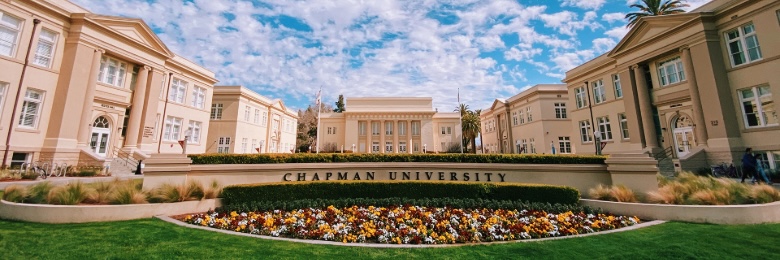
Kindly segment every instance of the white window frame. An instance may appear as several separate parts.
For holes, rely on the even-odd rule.
[[[381,132],[381,122],[371,122],[372,134],[372,136],[379,136]]]
[[[625,113],[619,113],[618,116],[620,126],[621,130],[621,134],[623,139],[629,139],[630,133],[629,134],[628,124],[627,117],[626,119]]]
[[[247,105],[246,107],[245,105],[244,121],[246,122],[250,122],[250,119],[251,107]]]
[[[35,55],[33,60],[33,64],[46,68],[50,68],[54,58],[54,54],[56,50],[58,35],[56,32],[46,29],[42,29],[39,34],[38,39],[37,47],[35,51]]]
[[[251,148],[250,153],[255,153],[256,151],[257,143],[257,139],[252,139],[251,142]]]
[[[572,152],[572,148],[571,144],[570,137],[566,136],[562,136],[558,138],[559,143],[558,152],[558,153],[563,154],[571,154]]]
[[[412,121],[411,123],[412,135],[415,136],[419,136],[420,134],[420,122],[418,121]]]
[[[386,141],[385,144],[385,152],[388,153],[392,153],[393,151],[393,142],[389,141]]]
[[[0,11],[0,30],[13,35],[12,42],[0,42],[0,45],[10,48],[8,53],[0,53],[0,55],[10,57],[14,57],[16,53],[21,29],[24,23],[24,20],[8,14],[4,12]],[[15,25],[8,22],[5,20],[11,20],[17,23]]]
[[[394,123],[392,121],[388,121],[386,122],[385,123],[385,135],[388,136],[392,136],[394,131],[393,132]]]
[[[163,140],[168,141],[179,141],[183,120],[184,119],[172,116],[167,116],[165,120]]]
[[[259,124],[260,116],[260,110],[256,108],[254,111],[254,122],[255,124]]]
[[[678,56],[671,59],[665,61],[658,64],[659,79],[661,86],[666,86],[684,81],[686,80],[686,78],[681,58]],[[671,78],[671,75],[674,75],[674,78]]]
[[[374,153],[379,153],[380,151],[380,143],[377,141],[372,141],[372,148],[371,152]]]
[[[100,69],[98,77],[98,82],[117,87],[122,88],[124,87],[124,82],[127,70],[127,63],[126,63],[114,58],[106,56],[102,56],[101,59]]]
[[[555,113],[556,118],[559,119],[565,119],[567,118],[566,109],[566,103],[561,103],[554,103]]]
[[[211,107],[210,118],[212,120],[221,120],[222,118],[223,106],[225,106],[221,103],[213,103]]]
[[[267,111],[263,111],[262,116],[262,120],[261,124],[263,127],[267,127],[268,116],[268,112]]]
[[[174,77],[172,80],[169,92],[169,100],[176,103],[183,104],[184,104],[185,100],[185,95],[188,84],[188,82]]]
[[[219,139],[217,147],[217,153],[229,153],[231,137],[219,137]]]
[[[42,106],[44,105],[45,92],[41,90],[33,89],[28,88],[25,92],[19,118],[18,127],[24,128],[35,129],[37,128],[40,119]]]
[[[605,102],[606,102],[606,96],[604,87],[603,80],[600,79],[593,82],[592,83],[592,87],[594,102],[595,104],[599,104]]]
[[[529,139],[530,149],[530,153],[534,154],[536,153],[535,142],[535,138],[531,138]]]
[[[575,88],[575,101],[577,109],[585,107],[589,104],[588,103],[585,88],[586,87],[583,86]]]
[[[405,136],[407,132],[406,129],[406,123],[405,121],[401,121],[399,122],[398,123],[398,132],[399,136]]]
[[[777,117],[777,111],[774,105],[775,105],[772,98],[771,88],[767,85],[762,85],[738,90],[738,96],[740,100],[740,105],[744,122],[745,128],[758,128],[778,125],[778,120],[776,117],[773,123],[768,123],[768,116],[773,116]],[[758,124],[752,126],[749,124],[748,115],[745,109],[745,103],[750,101],[750,105],[756,109],[754,113]],[[762,104],[762,97],[769,102],[767,106],[771,106],[772,111],[765,111],[764,104]],[[750,91],[752,97],[744,97],[744,91]],[[765,90],[766,92],[762,94],[760,90]]]
[[[520,122],[518,123],[523,124],[525,123],[525,119],[524,110],[522,107],[520,110],[519,108],[518,114],[519,120]]]
[[[591,124],[589,120],[582,120],[584,121],[579,121],[579,126],[581,139],[582,143],[588,143],[593,142],[593,136],[589,133],[591,133]]]
[[[192,93],[192,99],[191,103],[192,107],[198,108],[199,109],[203,109],[205,105],[205,98],[207,90],[205,88],[197,86],[194,86]]]
[[[2,114],[4,106],[6,94],[7,89],[9,89],[10,84],[6,82],[0,82],[0,115]]]
[[[529,123],[533,121],[532,113],[532,109],[531,107],[527,107],[526,109],[527,117],[527,122],[529,122]]]
[[[197,121],[190,120],[188,124],[188,132],[190,136],[189,140],[188,138],[188,143],[191,144],[199,144],[201,139],[200,136],[201,135],[202,123]]]
[[[359,123],[358,121],[359,135],[360,136],[365,136],[366,134],[366,126],[367,122],[365,121],[360,121]]]
[[[404,153],[407,152],[407,143],[404,141],[399,141],[399,151],[400,153]]]
[[[618,99],[623,97],[623,92],[619,74],[613,74],[612,77],[615,94],[615,98]]]
[[[740,26],[724,33],[724,37],[726,44],[729,58],[732,67],[736,67],[762,60],[763,56],[760,49],[760,45],[756,34],[755,27],[752,22]],[[748,49],[748,39],[752,39],[756,45],[754,48]],[[734,55],[739,55],[743,62],[738,64],[734,60]],[[755,49],[758,57],[751,57],[750,52],[751,49]],[[736,43],[735,47],[739,49],[735,51],[732,47],[732,43]],[[750,31],[746,33],[749,27]],[[731,35],[732,33],[736,33],[736,35]]]
[[[513,125],[517,126],[515,125],[518,125],[518,122],[517,111],[513,111],[515,112],[512,112],[513,124]]]
[[[600,139],[603,141],[609,141],[613,138],[611,130],[611,126],[608,116],[603,116],[605,117],[600,117],[596,118],[600,134]]]
[[[241,150],[243,154],[247,153],[248,138],[242,138],[241,149]]]

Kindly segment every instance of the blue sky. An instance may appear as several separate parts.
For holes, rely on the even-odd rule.
[[[434,107],[442,111],[453,111],[457,105],[457,92],[459,88],[461,101],[473,109],[489,107],[494,99],[510,97],[535,84],[560,83],[566,71],[611,49],[626,33],[624,14],[633,11],[628,6],[638,0],[483,0],[432,0],[410,1],[374,0],[265,1],[251,0],[70,0],[96,13],[140,18],[145,20],[172,51],[215,72],[221,85],[243,85],[271,98],[280,98],[291,108],[304,108],[312,102],[318,89],[322,86],[324,102],[333,104],[340,93],[348,97],[390,96],[434,97]],[[688,11],[709,1],[705,0],[689,0]]]

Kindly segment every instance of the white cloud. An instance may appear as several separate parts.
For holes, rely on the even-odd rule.
[[[628,32],[629,30],[630,29],[625,26],[617,26],[619,27],[614,27],[608,30],[604,33],[605,35],[618,39],[622,39]]]
[[[524,60],[531,59],[535,56],[542,53],[542,50],[537,48],[529,49],[524,49],[522,50],[516,47],[514,47],[504,53],[504,55],[505,59],[510,60],[522,61]]]
[[[611,49],[616,46],[616,41],[610,38],[597,38],[592,41],[593,47],[596,53],[603,53],[610,50]]]
[[[562,6],[571,6],[580,8],[585,9],[598,10],[605,4],[606,0],[562,0]]]
[[[602,15],[602,20],[606,22],[611,23],[618,21],[625,21],[625,14],[620,12],[615,12],[617,13],[606,13]]]
[[[569,11],[564,11],[552,14],[544,14],[540,15],[541,20],[543,21],[546,27],[550,27],[555,29],[562,34],[572,36],[576,36],[576,32],[587,27],[593,30],[601,27],[601,25],[594,21],[597,16],[595,12],[592,11],[586,12],[582,20],[578,20],[578,16],[576,13]]]

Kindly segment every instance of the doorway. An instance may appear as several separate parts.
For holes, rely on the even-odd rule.
[[[688,116],[682,115],[677,117],[674,121],[673,126],[673,133],[674,145],[676,153],[678,158],[687,155],[690,151],[692,147],[696,145],[693,132],[694,127],[691,119]]]
[[[100,116],[93,122],[90,142],[90,146],[93,152],[101,156],[106,157],[108,151],[108,147],[110,138],[110,126],[108,121],[104,116]]]

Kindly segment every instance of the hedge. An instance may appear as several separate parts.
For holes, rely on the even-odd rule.
[[[321,163],[344,162],[437,162],[460,163],[496,163],[519,164],[604,164],[606,156],[558,155],[516,154],[385,154],[365,153],[355,154],[323,153],[319,154],[305,153],[298,153],[294,154],[209,154],[189,155],[194,164],[266,164],[289,163]]]
[[[223,205],[230,207],[263,203],[275,203],[300,200],[334,200],[354,198],[377,199],[399,198],[405,200],[434,199],[444,198],[461,199],[479,199],[521,201],[557,204],[577,204],[580,198],[579,191],[570,187],[546,185],[501,183],[502,184],[486,183],[426,182],[354,181],[347,182],[332,181],[325,182],[275,183],[229,186],[224,188],[222,193]]]
[[[397,198],[382,198],[378,199],[362,198],[320,199],[295,200],[283,201],[257,201],[245,203],[225,205],[215,210],[219,212],[243,212],[281,210],[286,210],[288,211],[307,208],[325,208],[331,205],[340,208],[355,206],[367,206],[386,207],[394,205],[399,206],[443,207],[463,208],[513,209],[536,210],[545,211],[549,213],[558,214],[569,211],[574,212],[583,212],[587,214],[596,214],[603,213],[600,208],[595,209],[588,206],[584,206],[576,204],[556,204],[507,200],[477,199],[466,199],[444,198],[409,199]]]

